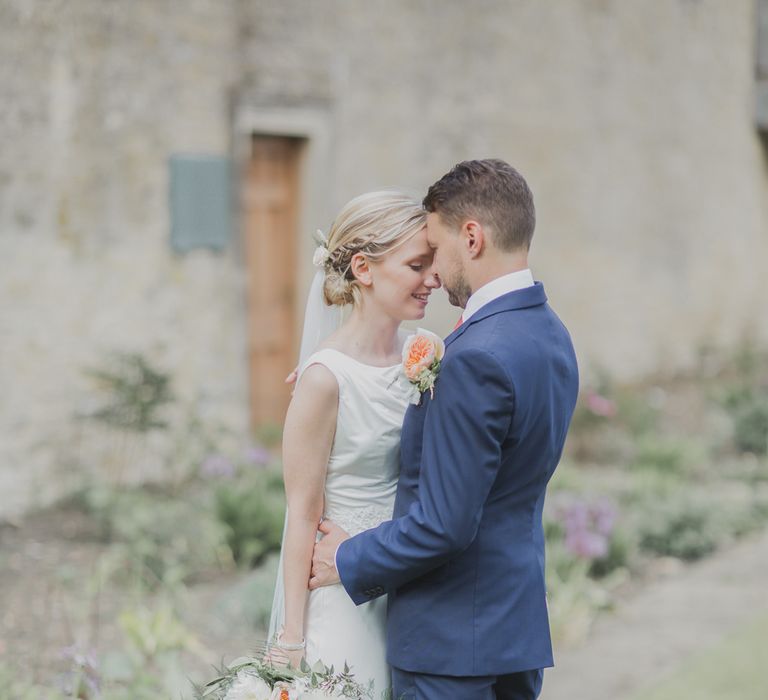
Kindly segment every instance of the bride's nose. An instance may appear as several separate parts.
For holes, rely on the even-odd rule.
[[[437,273],[433,273],[428,275],[424,282],[425,286],[431,289],[436,289],[441,287],[441,282],[439,277]]]

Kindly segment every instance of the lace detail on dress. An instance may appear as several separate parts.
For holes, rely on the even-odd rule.
[[[377,526],[383,522],[392,519],[393,511],[393,507],[378,504],[351,509],[330,509],[324,517],[334,522],[343,528],[349,535],[354,535]]]

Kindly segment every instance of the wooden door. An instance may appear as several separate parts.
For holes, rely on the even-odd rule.
[[[290,389],[283,380],[293,368],[297,359],[297,347],[295,315],[296,259],[299,188],[299,161],[301,140],[288,137],[254,136],[246,176],[244,198],[245,250],[248,278],[248,302],[251,421],[254,428],[266,425],[282,425],[290,396]]]

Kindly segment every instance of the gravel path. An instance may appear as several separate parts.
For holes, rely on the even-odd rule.
[[[617,611],[598,620],[587,641],[578,648],[556,650],[556,668],[546,671],[544,688],[540,700],[628,700],[633,694],[668,674],[691,655],[705,650],[762,612],[768,611],[768,531],[743,540],[729,549],[704,561],[684,568],[674,576],[651,584],[620,605]]]

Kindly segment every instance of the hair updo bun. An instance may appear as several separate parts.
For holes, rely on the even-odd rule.
[[[405,193],[395,190],[383,190],[360,195],[346,204],[335,219],[328,236],[328,255],[325,265],[324,298],[328,305],[345,305],[358,303],[360,296],[360,287],[351,268],[351,261],[354,255],[361,253],[374,262],[405,242],[422,229],[426,222],[426,213],[419,202]]]
[[[323,291],[325,302],[330,306],[336,305],[341,306],[354,304],[356,299],[355,289],[351,280],[347,279],[340,272],[332,268],[326,270]]]

